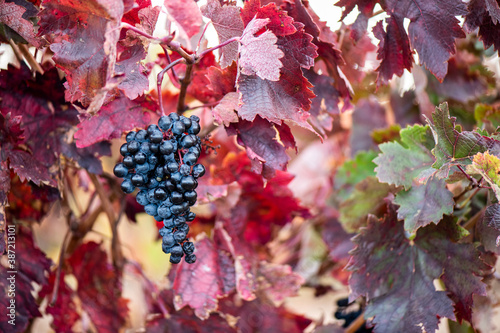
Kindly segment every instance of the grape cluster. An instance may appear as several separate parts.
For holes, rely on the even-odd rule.
[[[194,220],[195,214],[190,211],[190,206],[194,205],[197,199],[196,187],[198,178],[204,175],[205,169],[203,165],[197,163],[201,150],[201,140],[197,135],[200,131],[199,118],[193,115],[189,118],[172,113],[159,119],[158,126],[153,124],[142,130],[129,132],[126,137],[126,142],[120,147],[120,152],[123,157],[123,161],[115,166],[114,173],[117,177],[125,178],[120,187],[126,193],[132,193],[137,186],[139,190],[136,197],[137,202],[145,207],[145,212],[164,224],[159,232],[163,239],[162,248],[165,253],[171,253],[170,262],[177,264],[185,254],[185,261],[190,264],[195,262],[194,245],[186,237],[189,231],[187,223]]]
[[[363,315],[363,307],[356,308],[349,303],[348,298],[342,298],[337,301],[337,309],[334,315],[336,319],[344,320],[342,327],[346,328],[351,325],[351,323],[355,321],[360,315]],[[373,331],[373,328],[366,327],[366,323],[355,331],[358,333],[369,333]]]

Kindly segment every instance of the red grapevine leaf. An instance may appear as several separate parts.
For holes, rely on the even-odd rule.
[[[9,163],[10,166],[16,173],[20,178],[23,183],[25,180],[32,181],[39,186],[43,183],[52,183],[50,176],[47,169],[42,166],[34,159],[33,159],[32,155],[24,151],[18,150],[13,150],[8,153]]]
[[[237,124],[232,125],[227,132],[231,134],[237,134],[238,143],[246,148],[247,155],[252,161],[252,171],[263,174],[270,179],[274,176],[274,170],[286,170],[286,166],[290,158],[286,153],[286,148],[276,140],[276,131],[271,123],[257,116],[252,123],[241,119]]]
[[[10,172],[6,162],[4,161],[0,161],[0,207],[4,207],[7,202],[7,198],[8,194],[10,191]],[[0,251],[1,254],[4,251]],[[0,244],[2,243],[1,241]]]
[[[225,272],[221,272],[219,264],[217,251],[212,241],[205,236],[196,241],[196,249],[197,261],[193,264],[186,264],[184,260],[178,265],[176,277],[173,286],[175,293],[174,303],[177,311],[188,304],[195,312],[196,316],[202,319],[208,319],[210,312],[217,310],[217,299],[224,296],[223,288],[224,286],[222,278]]]
[[[293,272],[290,266],[286,265],[271,264],[264,261],[260,264],[259,272],[262,278],[259,278],[260,285],[260,289],[265,292],[267,297],[272,300],[275,305],[280,304],[288,297],[297,296],[300,288],[305,281],[303,277],[298,274]]]
[[[42,3],[44,8],[40,13],[40,27],[39,34],[44,36],[51,43],[50,48],[55,54],[53,59],[66,74],[67,81],[66,99],[71,102],[80,101],[85,107],[89,106],[100,89],[104,88],[113,75],[116,58],[116,47],[120,34],[119,26],[123,12],[123,2],[116,2],[108,0],[93,0],[82,2],[76,2],[69,0],[46,0]],[[96,107],[100,106],[104,100],[102,99]]]
[[[329,256],[332,260],[339,261],[345,260],[349,258],[349,252],[355,247],[351,239],[354,235],[346,232],[342,227],[338,220],[334,218],[331,218],[327,220],[322,233],[322,237],[329,251]]]
[[[109,140],[115,138],[120,137],[124,131],[132,130],[137,127],[145,127],[150,121],[150,114],[144,112],[142,106],[138,103],[123,97],[121,97],[102,107],[99,113],[93,117],[83,121],[77,126],[78,130],[74,136],[78,148],[87,147],[103,140]]]
[[[238,242],[241,240],[236,237],[231,237],[227,231],[223,228],[221,223],[216,223],[214,231],[214,241],[219,249],[224,253],[228,253],[231,257],[232,269],[235,277],[230,280],[226,280],[226,282],[230,282],[230,286],[234,286],[240,297],[245,300],[249,301],[255,299],[255,292],[257,288],[256,269],[256,263],[252,261],[249,255],[248,246]]]
[[[267,30],[256,37],[255,34],[269,23],[270,19],[254,19],[248,23],[240,39],[240,55],[239,64],[241,68],[241,73],[247,75],[258,75],[260,78],[272,81],[278,81],[280,78],[280,69],[283,65],[279,59],[283,57],[284,53],[278,49],[276,45],[277,37],[271,31]]]
[[[351,148],[353,153],[354,153],[360,150],[366,150],[376,148],[376,146],[370,134],[375,129],[385,128],[388,124],[386,118],[385,108],[372,96],[372,98],[359,100],[353,115],[353,127],[350,139]]]
[[[149,81],[145,73],[146,71],[140,62],[145,58],[146,54],[145,50],[142,44],[138,44],[131,46],[119,46],[119,56],[118,56],[115,68],[115,73],[119,75],[124,75],[124,80],[118,84],[118,89],[124,92],[125,96],[132,100],[142,95],[149,87]]]
[[[500,51],[500,25],[495,22],[500,20],[500,10],[498,10],[498,3],[494,0],[471,0],[468,4],[468,8],[469,12],[465,18],[464,26],[467,32],[472,33],[475,29],[480,28],[478,33],[486,49],[493,45],[496,51]]]
[[[347,15],[357,6],[359,11],[359,13],[355,21],[352,26],[350,37],[357,41],[361,39],[366,33],[367,26],[368,20],[372,15],[374,7],[380,0],[339,0],[335,5],[339,7],[345,7],[344,11],[343,11],[341,20],[344,20]]]
[[[0,271],[0,304],[4,310],[4,314],[0,320],[0,330],[3,332],[13,332],[13,327],[15,327],[15,332],[24,332],[28,326],[29,322],[33,318],[42,316],[39,310],[36,301],[31,293],[33,289],[30,280],[20,274],[9,274],[7,270],[2,267]],[[15,291],[15,303],[11,304],[11,298],[9,294],[9,287],[11,281],[14,281]],[[7,279],[14,277],[14,280],[9,280]]]
[[[35,30],[33,23],[29,20],[31,16],[36,16],[36,14],[32,15],[29,15],[27,9],[22,6],[11,1],[0,0],[0,24],[5,24],[17,33],[33,46],[37,47],[41,47],[43,43],[41,39],[37,38]]]
[[[212,110],[214,118],[217,123],[222,124],[227,127],[229,127],[231,123],[238,123],[239,119],[236,112],[234,112],[238,109],[239,99],[239,94],[235,92],[231,92],[226,94],[216,107]]]
[[[73,296],[74,292],[68,286],[64,280],[65,273],[61,272],[56,302],[53,306],[48,305],[46,309],[46,313],[52,315],[53,321],[50,326],[58,332],[72,332],[72,327],[80,317],[77,311],[77,307],[73,300]],[[56,277],[56,273],[54,270],[49,277],[49,283],[43,287],[39,294],[39,298],[47,297],[50,303],[52,296]]]
[[[240,75],[238,82],[238,90],[241,94],[241,100],[242,104],[238,111],[239,116],[244,120],[253,121],[257,115],[276,124],[281,124],[282,120],[290,120],[307,129],[311,129],[310,125],[307,123],[308,113],[301,110],[300,107],[301,103],[293,96],[289,95],[280,83],[261,79],[255,76]]]
[[[413,58],[407,35],[401,20],[396,20],[391,16],[386,19],[387,27],[385,33],[384,31],[382,21],[379,21],[373,29],[373,32],[376,38],[380,40],[377,58],[382,61],[377,69],[378,74],[377,79],[377,84],[378,86],[387,84],[394,74],[401,76],[405,69],[411,70],[412,66]]]
[[[203,15],[211,19],[219,38],[219,42],[222,43],[233,37],[240,37],[244,29],[244,25],[240,16],[240,10],[238,7],[231,5],[226,5],[222,6],[218,0],[208,0],[206,5],[201,8]],[[234,42],[222,47],[221,52],[220,64],[222,68],[224,68],[231,65],[233,61],[238,61],[238,43]]]
[[[88,313],[90,318],[99,332],[118,332],[125,323],[128,313],[127,300],[121,297],[121,282],[117,272],[108,261],[106,252],[100,249],[100,245],[94,242],[88,242],[77,248],[77,249],[68,260],[74,275],[78,282],[78,287],[77,294],[81,300],[83,309]]]
[[[244,7],[241,12],[241,17],[245,26],[247,26],[255,17],[258,19],[268,19],[270,20],[267,28],[273,32],[277,36],[284,36],[296,33],[296,29],[293,18],[289,17],[287,14],[277,7],[275,3],[270,3],[262,7],[260,0],[251,0],[246,2]]]
[[[410,41],[412,46],[418,53],[420,61],[441,81],[445,77],[448,68],[447,63],[449,59],[455,52],[455,38],[463,38],[465,35],[460,26],[458,20],[454,17],[467,14],[466,5],[460,0],[447,0],[436,2],[429,2],[421,0],[387,0],[387,9],[391,14],[394,19],[399,21],[398,26],[402,26],[403,17],[410,19],[409,32]]]
[[[259,298],[251,302],[244,302],[242,306],[238,307],[233,304],[228,305],[228,312],[234,316],[239,317],[237,324],[238,332],[279,333],[300,333],[304,332],[305,328],[310,325],[311,320],[299,315],[297,315],[287,311],[285,307],[277,307],[264,303]]]
[[[29,322],[32,318],[41,316],[36,302],[32,295],[33,288],[31,284],[35,282],[42,286],[48,282],[45,274],[49,269],[52,262],[45,255],[34,243],[31,231],[25,227],[18,227],[16,231],[15,240],[7,239],[16,247],[8,249],[14,250],[16,255],[15,264],[8,263],[9,267],[3,267],[0,271],[0,288],[2,292],[0,299],[0,304],[2,304],[2,308],[7,310],[0,320],[0,329],[4,332],[12,332],[12,327],[16,327],[16,331],[24,331]],[[12,306],[11,298],[15,294],[15,304]],[[14,319],[15,326],[8,322],[8,321]],[[10,306],[14,308],[13,312],[7,308]],[[14,287],[14,291],[9,287],[12,283]],[[9,317],[10,313],[14,314]]]
[[[213,96],[216,100],[220,100],[227,94],[231,92],[235,92],[236,90],[237,65],[234,61],[231,65],[223,69],[218,68],[213,66],[208,68],[206,75],[210,82],[207,88],[213,92]]]
[[[175,20],[178,24],[186,33],[189,39],[198,33],[199,33],[202,22],[202,16],[199,8],[195,1],[191,0],[165,0],[164,3],[169,13]]]

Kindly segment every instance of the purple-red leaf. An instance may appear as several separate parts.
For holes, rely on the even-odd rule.
[[[87,312],[90,318],[98,331],[106,333],[110,332],[118,332],[125,323],[128,315],[127,300],[121,297],[121,278],[113,267],[108,261],[107,254],[100,247],[100,245],[94,242],[88,242],[77,248],[77,249],[68,260],[71,269],[78,282],[77,294],[81,300],[83,309]]]
[[[5,24],[17,33],[32,45],[37,47],[41,47],[43,43],[42,40],[36,37],[36,32],[33,24],[30,20],[30,16],[26,8],[12,1],[0,0],[0,24]],[[36,13],[32,16],[36,16]],[[37,9],[33,7],[35,10]]]
[[[212,23],[218,35],[220,44],[233,37],[240,37],[245,27],[240,16],[240,10],[238,7],[231,5],[227,5],[221,6],[219,0],[208,0],[206,5],[201,8],[203,15],[212,20]],[[238,61],[238,42],[234,42],[222,47],[221,51],[220,64],[222,68],[224,68],[231,65],[233,61]]]
[[[77,126],[78,130],[74,135],[77,147],[80,148],[87,147],[103,140],[108,140],[120,137],[124,131],[132,130],[137,127],[144,127],[150,123],[150,114],[145,112],[140,104],[123,97],[115,100],[105,106],[103,106],[98,114],[88,119],[84,120]]]
[[[86,108],[93,101],[97,109],[104,101],[104,96],[100,96],[99,91],[106,86],[107,82],[112,78],[117,54],[116,47],[120,34],[119,27],[124,8],[123,3],[107,0],[91,0],[83,2],[77,2],[69,0],[46,0],[42,3],[44,8],[39,15],[39,23],[40,27],[39,34],[44,36],[51,43],[50,48],[54,53],[54,61],[66,74],[67,81],[65,85],[67,89],[65,95],[67,100],[71,102],[80,101]],[[99,100],[94,101],[96,95]]]
[[[387,84],[394,74],[398,76],[402,75],[405,69],[411,70],[413,61],[412,52],[409,44],[408,37],[404,28],[401,20],[396,20],[391,16],[386,19],[387,26],[384,32],[382,21],[379,21],[373,29],[373,32],[376,38],[380,40],[377,59],[382,61],[377,69],[378,73],[377,81],[377,85],[382,85]]]
[[[278,81],[280,77],[280,69],[283,65],[279,59],[283,57],[284,53],[278,49],[276,45],[277,37],[271,31],[267,30],[258,36],[254,36],[257,32],[267,25],[270,21],[269,19],[254,19],[249,22],[242,35],[240,41],[240,55],[239,64],[241,69],[241,73],[247,75],[257,75],[261,78],[273,81]]]
[[[200,30],[202,22],[202,16],[199,8],[197,4],[194,0],[165,0],[164,3],[167,9],[169,14],[174,18],[177,23],[186,33],[189,39],[190,38],[197,34]]]

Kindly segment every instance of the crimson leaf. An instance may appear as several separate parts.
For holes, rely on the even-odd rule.
[[[175,20],[180,27],[184,30],[189,38],[193,37],[195,35],[199,32],[202,22],[202,18],[200,10],[198,6],[195,1],[191,0],[164,0],[164,3],[170,15],[172,15]]]
[[[0,0],[0,24],[4,24],[13,30],[33,46],[40,47],[43,45],[42,40],[36,37],[36,33],[34,25],[30,20],[31,16],[36,16],[37,8],[28,3],[27,4],[31,10],[29,11],[24,7],[18,3],[12,1]],[[30,15],[32,11],[36,11],[34,15]],[[12,36],[5,36],[8,38]]]

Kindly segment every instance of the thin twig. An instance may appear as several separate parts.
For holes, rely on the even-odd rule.
[[[210,24],[212,24],[212,21],[209,21],[205,26],[203,30],[202,34],[201,34],[197,44],[196,51],[196,52],[198,51],[201,44],[202,39],[204,36],[206,32],[206,31]]]
[[[27,61],[30,66],[32,70],[39,72],[40,74],[44,74],[44,71],[33,55],[31,53],[26,45],[22,44],[17,45],[20,51],[23,55],[25,60]]]
[[[191,62],[186,64],[186,69],[184,77],[181,80],[181,88],[179,94],[177,108],[177,113],[180,115],[186,110],[185,101],[187,90],[188,87],[191,82],[191,77],[193,69],[194,62]]]
[[[475,187],[479,186],[477,180],[465,172],[465,170],[461,167],[463,166],[457,165],[457,167],[465,176],[473,185]]]
[[[89,173],[88,174],[96,190],[103,205],[104,210],[107,216],[112,230],[116,230],[114,224],[116,224],[116,220],[115,213],[113,209],[112,205],[102,185],[95,174]],[[113,235],[112,248],[112,254],[113,264],[120,272],[123,268],[124,258],[120,247],[119,234],[117,233]]]
[[[344,333],[354,333],[365,324],[364,312],[363,312],[345,329]]]
[[[240,39],[240,37],[233,37],[220,44],[211,48],[204,50],[203,52],[196,56],[197,60],[198,60],[202,58],[207,54],[215,50],[225,46],[235,41],[239,41]]]
[[[159,43],[168,44],[172,41],[173,37],[172,35],[169,35],[165,37],[161,38],[155,37],[151,35],[144,31],[137,28],[136,27],[124,22],[121,22],[120,29],[128,29],[142,36],[152,40]]]
[[[85,219],[78,224],[78,228],[76,230],[72,230],[71,238],[69,243],[67,247],[67,253],[73,253],[76,248],[85,235],[91,230],[96,221],[98,216],[105,210],[101,205],[96,209],[89,214]],[[72,227],[70,224],[70,228]]]
[[[160,111],[162,115],[165,115],[165,112],[163,106],[161,90],[164,76],[165,72],[172,68],[176,65],[180,63],[185,61],[185,59],[181,58],[178,59],[171,63],[158,73],[157,78],[157,89],[159,105]]]
[[[61,246],[59,257],[58,267],[57,268],[54,286],[50,303],[50,306],[54,306],[57,300],[58,291],[60,282],[60,277],[62,269],[62,266],[64,262],[64,256],[67,244],[70,238],[71,233],[71,229],[69,228],[64,237],[63,242]]]
[[[22,64],[23,60],[24,60],[22,55],[18,47],[12,40],[13,39],[9,39],[9,44],[11,47],[18,61]]]
[[[169,54],[166,46],[162,45],[161,45],[164,51],[164,53],[168,62],[168,64],[172,63],[172,61]],[[171,72],[174,80],[171,80],[179,84],[179,79],[175,70],[175,68],[172,68]]]

